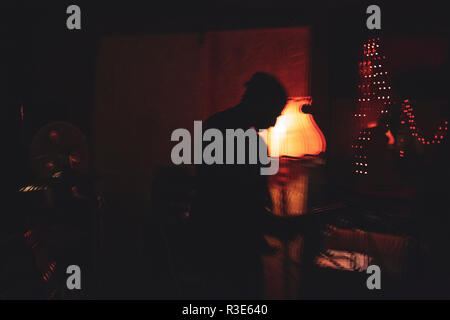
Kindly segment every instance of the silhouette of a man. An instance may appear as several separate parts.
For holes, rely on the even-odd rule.
[[[266,180],[267,176],[261,175],[261,163],[249,164],[249,145],[247,139],[245,147],[245,164],[229,164],[200,165],[196,167],[198,180],[198,196],[192,216],[198,227],[197,234],[201,251],[200,259],[206,280],[206,289],[204,298],[257,298],[262,296],[262,264],[260,260],[261,254],[266,245],[263,235],[271,219],[266,207],[270,207],[271,203]],[[287,101],[287,95],[282,85],[271,75],[258,72],[246,84],[246,90],[239,104],[234,107],[213,115],[203,123],[203,130],[214,128],[220,130],[225,138],[225,129],[263,129],[274,125],[277,117],[283,109]],[[258,146],[266,148],[264,142],[260,140]],[[226,149],[224,145],[223,158],[226,159]],[[235,143],[235,158],[237,152]]]

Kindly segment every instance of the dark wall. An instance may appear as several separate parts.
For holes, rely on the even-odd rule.
[[[4,16],[3,27],[4,36],[1,41],[7,50],[3,50],[2,63],[6,68],[6,89],[2,97],[2,108],[8,115],[3,119],[11,140],[14,139],[14,149],[17,153],[16,160],[10,164],[16,172],[24,173],[23,179],[29,179],[27,149],[32,137],[43,124],[53,121],[68,121],[78,126],[88,135],[90,130],[90,112],[92,104],[93,80],[93,72],[95,68],[97,34],[87,29],[75,32],[66,29],[66,17],[64,4],[51,5],[39,4],[27,5],[18,3],[13,6],[3,5],[2,12]],[[83,26],[89,26],[89,13],[88,9],[83,16]],[[24,112],[22,126],[19,120],[19,109],[22,105]]]
[[[194,1],[187,3],[139,3],[135,2],[77,1],[72,3],[80,5],[82,12],[82,31],[69,31],[66,27],[66,8],[71,2],[67,1],[37,4],[25,1],[9,5],[2,4],[2,25],[4,56],[2,63],[8,71],[8,76],[3,78],[7,88],[3,100],[8,107],[8,117],[16,117],[18,104],[24,103],[27,134],[28,139],[43,122],[60,119],[69,119],[88,133],[91,127],[90,114],[92,109],[94,74],[97,63],[97,53],[99,41],[104,35],[118,35],[185,32],[203,32],[209,30],[281,27],[313,25],[315,30],[313,72],[313,89],[316,100],[324,106],[318,117],[328,131],[332,115],[328,98],[351,99],[356,95],[357,63],[360,53],[358,49],[361,39],[372,33],[365,28],[365,10],[370,1],[284,1]],[[448,34],[448,24],[441,1],[430,1],[425,7],[422,3],[381,1],[382,15],[382,35],[410,35]]]

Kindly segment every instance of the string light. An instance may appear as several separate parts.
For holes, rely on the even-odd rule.
[[[389,107],[392,103],[391,98],[391,85],[388,76],[388,71],[385,70],[385,63],[386,57],[382,52],[382,48],[380,38],[378,37],[367,40],[363,45],[363,59],[359,62],[360,83],[358,86],[359,92],[358,103],[359,109],[353,116],[358,119],[360,132],[357,138],[356,144],[352,145],[355,159],[364,161],[356,161],[354,171],[356,174],[367,175],[370,166],[367,158],[366,149],[368,143],[371,143],[371,130],[368,126],[372,123],[376,123],[381,114],[385,115],[389,113]]]
[[[366,175],[368,174],[368,167],[369,165],[367,159],[367,155],[362,151],[366,148],[367,144],[371,139],[371,135],[372,133],[370,129],[366,130],[362,130],[359,134],[356,144],[352,145],[353,150],[354,148],[355,168],[354,172],[357,174]]]
[[[440,121],[434,134],[430,137],[425,137],[417,127],[416,120],[415,122],[416,116],[414,113],[414,110],[410,103],[408,99],[405,99],[402,104],[401,111],[401,119],[400,124],[409,131],[409,134],[414,137],[417,142],[425,145],[436,144],[440,144],[442,140],[446,138],[448,130],[448,121],[444,120]],[[405,153],[401,151],[400,150],[402,159]]]

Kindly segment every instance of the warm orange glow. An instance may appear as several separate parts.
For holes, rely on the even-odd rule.
[[[292,163],[281,161],[279,173],[278,175],[270,176],[269,181],[269,189],[272,201],[272,213],[279,216],[292,215],[300,215],[305,213],[307,208],[308,182],[308,175],[307,173],[298,162]],[[288,180],[285,176],[289,176]]]
[[[393,145],[395,143],[395,139],[390,130],[388,130],[385,134],[388,139],[388,143],[389,145]]]
[[[326,150],[326,143],[324,135],[317,125],[312,115],[301,112],[301,107],[305,104],[309,104],[309,98],[295,98],[289,100],[281,115],[277,119],[276,125],[261,133],[268,146],[270,156],[282,156],[301,157],[305,155],[317,155]]]
[[[369,122],[367,125],[367,128],[373,128],[378,126],[378,122],[376,121],[371,121],[373,122]]]

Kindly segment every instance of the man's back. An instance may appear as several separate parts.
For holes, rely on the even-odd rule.
[[[261,164],[249,164],[249,140],[246,138],[245,149],[246,164],[237,164],[237,141],[235,141],[234,154],[234,164],[228,164],[198,165],[197,170],[199,193],[198,204],[201,209],[199,214],[205,223],[205,228],[209,228],[216,235],[228,238],[223,245],[231,248],[236,240],[239,247],[232,250],[238,250],[252,245],[261,238],[262,234],[258,220],[269,200],[266,177],[260,174]],[[203,128],[204,132],[211,127],[221,131],[225,141],[226,129],[239,129],[236,119],[240,114],[233,108],[214,115],[204,122]],[[226,144],[224,140],[223,158],[225,163],[226,155]],[[261,140],[257,143],[265,145],[264,141]],[[220,230],[214,230],[216,226]]]
[[[267,158],[267,146],[254,128],[267,128],[274,125],[277,117],[285,106],[287,99],[286,93],[280,82],[269,74],[258,72],[245,84],[246,89],[238,106],[219,113],[212,116],[203,123],[203,133],[210,129],[218,129],[222,134],[222,157],[213,155],[212,158],[223,158],[223,163],[197,165],[198,195],[193,207],[192,218],[193,224],[197,226],[195,234],[198,240],[199,258],[205,271],[210,276],[206,282],[211,295],[206,297],[249,298],[256,298],[261,295],[262,273],[261,253],[264,245],[263,229],[267,224],[267,213],[264,208],[271,205],[270,197],[267,187],[267,181],[261,170],[263,166],[260,158],[264,151]],[[238,163],[238,158],[245,163]],[[229,136],[227,130],[233,131]]]
[[[194,207],[193,218],[197,227],[195,236],[199,237],[200,249],[204,254],[203,258],[205,262],[204,267],[214,275],[210,284],[214,289],[219,297],[227,294],[231,297],[242,295],[255,298],[257,294],[254,290],[259,291],[262,269],[260,256],[264,241],[261,217],[264,213],[264,207],[270,203],[269,194],[267,188],[266,178],[260,174],[261,164],[236,164],[236,160],[233,164],[197,165],[198,196]],[[239,113],[234,109],[230,109],[210,117],[203,125],[203,131],[212,128],[220,130],[225,140],[226,129],[239,129],[238,124],[235,120]],[[245,150],[248,161],[249,143],[246,140]],[[226,144],[224,140],[224,163],[226,158]],[[236,157],[236,143],[234,149]]]

